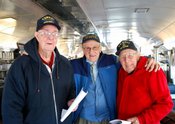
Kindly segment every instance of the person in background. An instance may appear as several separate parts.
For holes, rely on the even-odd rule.
[[[6,79],[3,93],[2,104],[2,110],[3,124],[60,124],[60,121],[62,109],[66,109],[72,102],[75,96],[75,84],[74,80],[72,67],[70,63],[64,56],[60,55],[56,46],[60,31],[61,27],[56,19],[49,15],[45,15],[37,21],[36,31],[33,36],[36,36],[25,44],[24,48],[27,53],[17,58],[12,65],[9,71]],[[61,124],[71,124],[71,116]]]
[[[117,73],[120,67],[119,61],[118,63],[117,61],[117,57],[114,55],[108,55],[103,53],[102,50],[99,37],[95,34],[89,34],[85,36],[84,36],[82,40],[82,47],[84,55],[82,58],[71,60],[74,72],[74,76],[76,85],[76,92],[77,96],[78,94],[82,88],[87,91],[88,91],[88,93],[84,100],[80,103],[78,108],[76,112],[75,111],[74,122],[77,124],[108,124],[110,119],[111,120],[115,118],[116,118],[116,83],[117,77],[116,73]],[[151,60],[148,67],[152,70],[156,64],[152,60],[154,59],[151,59]],[[158,69],[158,65],[157,64],[156,69]]]
[[[162,69],[156,72],[149,72],[145,70],[144,65],[146,64],[147,58],[142,57],[138,51],[133,42],[128,40],[123,40],[125,41],[121,41],[117,47],[117,52],[115,54],[119,56],[119,60],[122,66],[119,71],[118,75],[117,98],[117,114],[119,119],[127,120],[131,122],[131,124],[160,124],[160,120],[165,116],[172,110],[173,104],[167,84],[166,78],[164,73]]]

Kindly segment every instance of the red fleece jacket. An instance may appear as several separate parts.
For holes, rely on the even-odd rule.
[[[160,124],[160,120],[170,112],[173,106],[173,104],[167,84],[167,81],[164,73],[162,69],[156,72],[153,71],[151,72],[146,71],[144,66],[147,60],[146,58],[142,57],[141,57],[134,72],[131,74],[129,74],[122,69],[124,68],[121,68],[119,72],[118,85],[117,102],[117,106],[118,118],[126,120],[127,119],[136,116],[138,117],[140,124]]]

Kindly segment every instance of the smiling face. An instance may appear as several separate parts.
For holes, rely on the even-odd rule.
[[[35,36],[38,41],[39,45],[39,49],[38,50],[42,52],[43,51],[48,53],[52,53],[52,52],[55,48],[56,46],[59,33],[58,28],[53,25],[46,25],[42,27],[39,31],[35,32]]]
[[[83,51],[85,56],[87,57],[85,58],[92,62],[96,62],[97,61],[99,57],[101,52],[101,48],[100,43],[94,40],[90,40],[86,41],[86,42],[82,44]]]
[[[130,73],[135,70],[135,69],[137,65],[137,63],[140,57],[139,53],[137,51],[130,49],[124,49],[126,50],[122,50],[119,55],[119,60],[123,68],[126,72]]]

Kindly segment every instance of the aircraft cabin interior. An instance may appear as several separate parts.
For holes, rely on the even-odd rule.
[[[175,0],[104,0],[0,0],[0,90],[0,95],[2,96],[4,81],[11,65],[18,56],[24,52],[24,44],[34,37],[34,33],[36,30],[36,21],[41,17],[47,14],[50,14],[58,20],[61,27],[60,35],[58,39],[57,46],[60,53],[69,59],[75,59],[83,56],[81,45],[83,36],[92,33],[96,33],[100,38],[103,52],[109,54],[115,54],[117,45],[123,40],[129,39],[135,43],[142,56],[153,57],[160,65],[166,75],[168,84],[174,104],[173,110],[175,111],[175,5]]]

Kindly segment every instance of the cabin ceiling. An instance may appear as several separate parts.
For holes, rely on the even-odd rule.
[[[170,49],[175,46],[175,6],[175,0],[132,0],[132,2],[129,0],[0,0],[0,48],[2,47],[15,46],[17,42],[24,43],[28,41],[32,37],[35,30],[36,24],[36,20],[42,16],[46,14],[50,14],[56,17],[59,21],[62,27],[60,41],[58,45],[61,51],[67,55],[74,53],[75,54],[80,52],[79,45],[81,41],[81,36],[85,35],[86,33],[95,32],[99,35],[102,41],[107,48],[108,52],[114,52],[117,44],[124,39],[131,39],[139,45],[148,46],[151,44],[153,46],[158,45],[163,43],[166,49]],[[9,23],[4,27],[3,25],[8,22],[3,20],[7,18],[11,18],[15,20],[13,23]],[[12,30],[11,33],[7,33],[8,29]]]
[[[174,44],[175,47],[175,29],[174,31],[175,23],[175,0],[131,0],[133,1],[127,0],[92,0],[94,1],[88,0],[77,0],[77,1],[95,27],[98,31],[103,33],[103,36],[105,36],[107,40],[105,41],[109,43],[114,45],[111,45],[116,47],[117,46],[115,45],[123,39],[131,39],[135,41],[139,44],[143,44],[144,45],[146,43],[140,43],[138,42],[143,42],[135,36],[139,36],[145,39],[148,44],[153,43],[156,45],[161,43],[159,42],[163,42],[169,50],[171,47],[165,44],[170,42]],[[110,37],[111,34],[114,34],[114,37]]]

